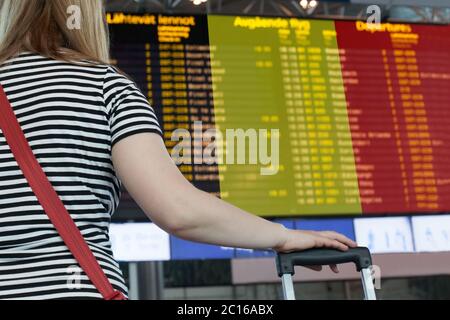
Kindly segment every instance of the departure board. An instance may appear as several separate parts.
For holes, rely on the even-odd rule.
[[[291,18],[232,16],[171,16],[159,14],[133,15],[110,13],[108,17],[112,35],[113,62],[131,77],[147,95],[160,120],[168,150],[190,159],[178,165],[181,171],[194,185],[246,210],[265,217],[308,215],[408,214],[445,212],[450,210],[450,166],[448,162],[450,142],[450,26],[395,24],[370,25],[360,21],[334,21]],[[210,136],[211,130],[220,131],[220,139]],[[238,154],[241,147],[245,149],[244,155]]]

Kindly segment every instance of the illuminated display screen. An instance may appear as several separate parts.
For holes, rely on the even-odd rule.
[[[441,215],[439,216],[418,216],[412,217],[412,226],[416,251],[421,252],[431,252],[450,251],[450,215]]]
[[[234,248],[223,247],[206,244],[192,242],[184,240],[170,236],[171,242],[170,241],[171,246],[172,260],[184,260],[207,259],[230,259],[234,258],[235,252]]]
[[[374,218],[360,218],[354,219],[354,230],[357,244],[366,247],[370,249],[371,253],[409,253],[414,252],[414,245],[413,236],[411,228],[411,223],[409,217],[378,217]]]
[[[354,219],[350,218],[339,218],[325,219],[322,218],[318,219],[300,219],[295,221],[295,225],[296,229],[304,230],[321,231],[327,231],[332,230],[340,233],[344,235],[353,240],[357,240],[356,239],[354,228]]]
[[[182,154],[192,160],[179,166],[184,175],[196,186],[253,213],[264,216],[391,214],[444,212],[450,210],[450,173],[448,161],[450,138],[450,26],[384,24],[375,29],[362,22],[314,20],[263,17],[130,15],[114,13],[108,15],[113,41],[113,60],[120,68],[132,77],[147,95],[162,124],[168,149],[172,153],[180,141],[172,141],[176,129],[187,129],[191,134],[193,145]],[[213,127],[223,133],[240,128],[249,133],[244,142],[256,142],[257,150],[248,147],[244,158],[246,165],[239,164],[237,157],[228,159],[230,149],[235,151],[241,141],[226,139],[226,162],[217,164],[209,160],[220,157],[209,149],[211,140],[205,139],[205,132]],[[271,154],[275,134],[279,139],[279,158]],[[252,130],[260,134],[251,135]]]
[[[119,261],[129,262],[134,261],[165,261],[171,259],[170,242],[170,236],[156,225],[151,223],[125,223],[121,224],[110,224],[110,239],[115,258]]]
[[[359,245],[368,247],[373,254],[395,253],[432,252],[450,252],[450,215],[420,215],[411,217],[376,217],[354,218],[326,218],[314,219],[310,218],[290,219],[275,219],[274,221],[282,224],[288,228],[295,229],[323,231],[332,230],[339,232],[356,241]],[[270,250],[255,250],[225,247],[196,243],[180,239],[168,234],[155,225],[148,223],[112,223],[110,227],[110,235],[114,256],[120,261],[127,262],[181,260],[215,259],[273,258],[276,254]]]

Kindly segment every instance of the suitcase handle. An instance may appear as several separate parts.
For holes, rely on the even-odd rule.
[[[371,254],[368,248],[362,247],[357,247],[355,248],[351,248],[347,251],[342,251],[331,249],[311,249],[303,251],[288,253],[281,253],[277,255],[277,269],[279,277],[281,277],[286,274],[295,275],[294,266],[308,266],[323,265],[340,264],[353,262],[356,266],[357,271],[359,272],[363,269],[369,268],[372,264]]]

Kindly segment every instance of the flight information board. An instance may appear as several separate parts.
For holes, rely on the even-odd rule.
[[[374,26],[358,21],[332,21],[289,18],[225,16],[170,16],[158,14],[136,15],[109,13],[108,18],[112,35],[113,62],[130,75],[147,95],[160,120],[169,152],[189,140],[189,152],[183,147],[183,154],[192,160],[179,165],[180,170],[193,184],[253,213],[265,216],[386,214],[444,212],[450,210],[450,167],[448,163],[450,140],[450,26],[387,24]],[[205,138],[210,129],[219,130],[226,138],[220,147],[227,150],[222,157],[228,161],[214,162],[220,155],[209,148],[212,140]],[[249,147],[241,162],[228,156],[239,144],[254,141],[257,148]],[[228,132],[239,129],[246,133],[244,141],[229,139]],[[173,138],[183,128],[191,137],[187,141]],[[274,134],[279,144],[274,148]]]

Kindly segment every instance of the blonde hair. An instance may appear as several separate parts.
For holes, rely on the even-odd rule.
[[[74,61],[89,60],[95,63],[109,63],[109,40],[108,29],[105,16],[103,0],[0,0],[0,64],[23,51],[35,52],[47,57],[67,61]],[[80,28],[69,28],[68,21],[71,15],[69,8],[73,8],[77,6],[81,15],[81,23]]]

